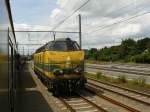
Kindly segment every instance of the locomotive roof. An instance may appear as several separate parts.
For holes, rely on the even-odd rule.
[[[73,41],[69,38],[59,38],[54,41]]]
[[[44,50],[45,46],[51,43],[51,42],[62,41],[74,41],[69,38],[59,38],[54,41],[50,41],[44,45],[37,49],[35,53],[42,52],[40,51]]]

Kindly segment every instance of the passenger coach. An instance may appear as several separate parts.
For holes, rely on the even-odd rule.
[[[11,14],[10,3],[9,5],[9,0],[0,0],[0,112],[14,112],[16,109],[16,102],[17,84],[17,77],[16,60],[16,55],[17,51],[16,40],[15,36],[13,23]]]

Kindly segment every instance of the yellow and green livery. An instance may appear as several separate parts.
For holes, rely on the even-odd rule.
[[[58,39],[54,41],[51,41],[46,44],[38,49],[37,50],[34,55],[34,70],[38,76],[46,85],[49,89],[53,91],[53,93],[57,93],[63,90],[64,91],[74,91],[83,88],[86,81],[86,79],[83,74],[84,72],[84,52],[85,51],[81,50],[76,41],[74,41],[69,38],[65,38],[63,39]]]

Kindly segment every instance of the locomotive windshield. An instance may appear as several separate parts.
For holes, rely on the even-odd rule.
[[[68,41],[56,41],[53,45],[52,51],[53,50],[58,51],[74,51],[79,50],[79,47],[77,43],[76,42]]]
[[[66,42],[56,41],[58,42],[55,42],[53,46],[53,50],[54,50],[58,51],[56,50],[61,51],[67,50],[67,47]]]

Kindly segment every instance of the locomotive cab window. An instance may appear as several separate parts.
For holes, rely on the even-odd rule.
[[[75,51],[79,50],[79,48],[78,44],[74,41],[75,42],[69,41],[56,41],[53,46],[54,47],[50,46],[49,48],[50,50],[59,51]]]
[[[56,41],[58,42],[55,42],[53,46],[53,50],[58,51],[66,51],[67,49],[67,47],[66,42]]]
[[[68,50],[74,50],[72,51],[80,50],[80,48],[78,44],[76,43],[78,42],[72,41],[74,42],[70,42],[66,45],[68,45]]]

